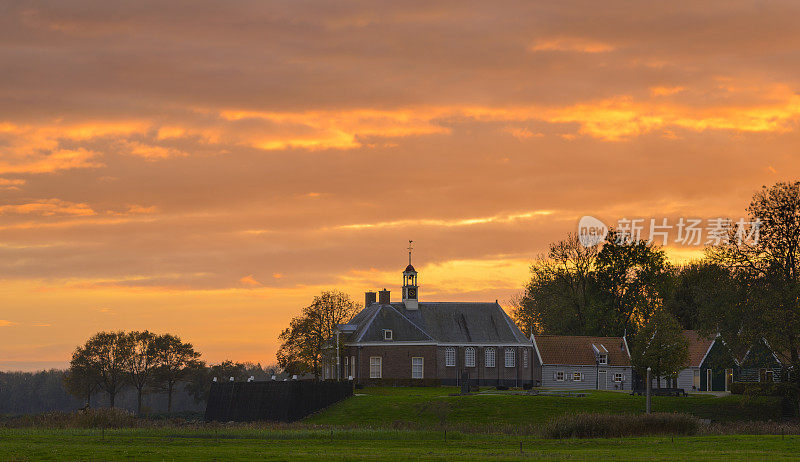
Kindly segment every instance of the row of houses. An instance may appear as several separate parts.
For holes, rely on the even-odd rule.
[[[603,337],[536,335],[526,337],[498,303],[424,303],[419,301],[418,274],[410,262],[403,273],[402,300],[392,303],[390,290],[365,293],[365,307],[348,322],[337,327],[336,340],[327,345],[322,378],[352,380],[361,384],[411,384],[440,383],[444,385],[456,385],[467,379],[478,385],[533,386],[573,389],[632,390],[635,381],[628,344],[625,337]],[[690,391],[726,391],[733,381],[769,381],[779,379],[785,372],[785,366],[763,341],[740,357],[735,356],[720,338],[708,339],[693,331],[684,331],[689,347],[689,362],[674,380],[664,379],[654,386],[675,386]]]

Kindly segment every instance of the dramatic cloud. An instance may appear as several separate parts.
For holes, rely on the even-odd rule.
[[[10,2],[0,16],[0,283],[2,293],[0,367],[65,364],[73,347],[99,329],[135,329],[174,332],[194,342],[210,362],[227,359],[273,362],[279,330],[320,290],[338,287],[360,301],[365,290],[387,287],[397,292],[408,239],[413,239],[424,300],[507,300],[523,287],[531,260],[552,242],[575,230],[579,217],[591,214],[611,224],[622,218],[741,217],[753,191],[762,185],[797,178],[800,107],[800,4],[786,0],[759,4],[747,1],[653,4],[576,2],[346,3],[243,0],[225,3],[200,1],[112,3],[77,1]],[[697,257],[701,248],[669,245],[668,252],[679,261]]]

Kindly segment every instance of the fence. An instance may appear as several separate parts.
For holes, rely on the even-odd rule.
[[[298,420],[314,412],[353,395],[353,385],[349,382],[289,381],[263,381],[261,382],[230,382],[212,383],[205,414],[205,421],[277,421],[288,422]]]

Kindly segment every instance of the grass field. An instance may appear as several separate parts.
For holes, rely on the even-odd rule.
[[[144,420],[117,413],[122,419],[106,425],[137,428],[97,429],[97,421],[88,424],[81,414],[0,419],[0,460],[232,460],[255,459],[284,460],[475,460],[558,460],[567,459],[590,460],[750,460],[754,459],[785,460],[800,458],[800,437],[796,428],[785,435],[723,435],[731,431],[702,431],[699,436],[661,436],[608,439],[543,439],[540,427],[551,419],[569,413],[639,413],[644,411],[644,398],[613,392],[587,392],[585,397],[526,396],[488,391],[469,396],[450,396],[454,388],[365,388],[357,395],[294,424],[207,424],[182,420]],[[654,412],[683,412],[720,422],[743,420],[778,420],[780,401],[772,398],[747,399],[740,396],[693,395],[687,398],[653,397]]]
[[[401,431],[330,430],[286,430],[282,431],[221,429],[217,430],[143,429],[107,430],[104,434],[97,430],[0,429],[0,460],[270,460],[405,460],[414,459],[437,460],[561,460],[565,459],[602,460],[796,460],[800,449],[800,436],[744,436],[652,437],[619,439],[549,440],[501,435],[451,433],[446,443],[441,432]]]
[[[505,427],[536,427],[555,417],[568,413],[640,413],[645,411],[645,398],[624,393],[595,391],[587,392],[585,397],[527,396],[508,394],[480,394],[465,396],[448,396],[457,390],[451,387],[408,388],[374,387],[356,391],[359,395],[339,403],[305,420],[309,423],[331,425],[351,425],[381,427],[417,428],[440,425],[443,414],[447,424],[460,428],[480,427],[488,431]],[[712,395],[691,395],[687,397],[652,397],[652,412],[681,412],[716,421],[757,420],[780,420],[780,400],[773,397],[744,398],[739,395],[716,397]]]

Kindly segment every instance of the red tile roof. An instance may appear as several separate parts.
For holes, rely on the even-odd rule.
[[[682,332],[688,342],[689,362],[687,367],[700,367],[702,361],[714,341],[714,337],[710,338],[703,337],[696,331],[690,330],[686,330]]]
[[[544,365],[596,365],[596,361],[593,344],[601,351],[604,346],[608,351],[608,366],[630,366],[630,359],[622,337],[617,337],[559,336],[555,335],[535,335],[534,339]]]

